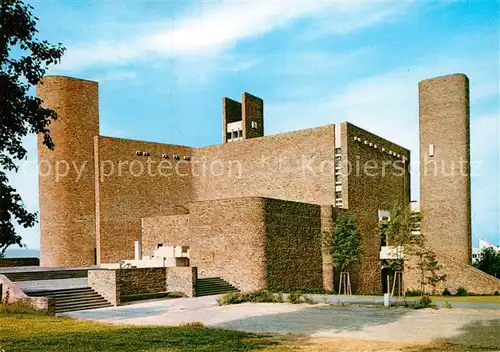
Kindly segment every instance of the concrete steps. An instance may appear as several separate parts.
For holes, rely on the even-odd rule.
[[[29,296],[34,297],[47,297],[53,299],[55,313],[101,308],[113,306],[111,304],[96,292],[89,287],[84,288],[68,289],[55,290],[31,291],[24,292]]]
[[[84,278],[88,276],[88,269],[77,269],[75,270],[63,270],[41,271],[14,272],[7,273],[3,273],[9,280],[13,282],[28,281],[51,280],[69,279],[80,278]]]
[[[224,294],[230,292],[238,292],[238,289],[219,277],[213,277],[211,278],[199,278],[197,281],[197,289],[196,289],[198,297],[203,296],[215,295]]]

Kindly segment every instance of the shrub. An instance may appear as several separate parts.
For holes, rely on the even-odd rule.
[[[495,291],[494,294],[494,296],[499,296],[500,295],[499,291]]]
[[[302,296],[302,292],[298,291],[294,291],[290,293],[287,298],[287,301],[292,304],[297,304],[302,303],[302,301],[301,299],[303,295]]]
[[[448,302],[446,301],[444,305],[445,308],[450,309],[452,308],[452,305]]]
[[[256,291],[245,293],[235,292],[226,294],[218,299],[218,304],[221,305],[237,304],[246,302],[261,303],[284,303],[283,293],[276,294],[265,290],[260,291]]]
[[[418,290],[407,290],[405,295],[408,296],[412,297],[413,296],[422,296],[422,291]]]
[[[443,296],[451,296],[451,293],[448,288],[445,288],[442,293]]]
[[[424,295],[418,302],[414,307],[414,309],[418,309],[427,308],[437,309],[437,307],[433,302],[429,295]]]
[[[455,296],[467,296],[468,294],[467,290],[463,287],[459,287],[456,292]]]
[[[178,326],[187,327],[204,327],[204,324],[200,322],[189,322],[185,323]]]
[[[232,292],[224,295],[217,300],[218,304],[221,305],[237,304],[245,302],[243,294],[238,292]]]

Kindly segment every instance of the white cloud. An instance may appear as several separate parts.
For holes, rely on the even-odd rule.
[[[238,41],[261,35],[290,24],[299,19],[310,18],[319,18],[330,23],[336,23],[335,33],[342,34],[380,22],[389,8],[391,13],[405,9],[408,5],[400,6],[372,1],[358,2],[354,1],[340,2],[316,1],[289,1],[273,2],[260,0],[249,2],[230,2],[226,1],[215,3],[202,2],[188,15],[179,19],[166,19],[163,28],[151,30],[151,26],[147,24],[137,24],[133,33],[128,32],[113,40],[88,43],[69,46],[60,66],[56,67],[56,71],[73,71],[100,65],[124,65],[131,62],[146,61],[156,58],[209,53],[216,53],[225,48],[232,46]],[[155,20],[155,28],[159,22]],[[316,29],[321,32],[325,29]]]

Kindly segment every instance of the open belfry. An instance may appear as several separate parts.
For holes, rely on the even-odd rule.
[[[120,262],[134,257],[134,245],[139,242],[141,255],[150,256],[163,247],[189,254],[189,265],[198,268],[198,277],[220,277],[243,292],[267,288],[286,289],[295,288],[332,291],[334,269],[330,257],[323,248],[323,235],[330,233],[338,212],[347,211],[355,216],[363,248],[363,258],[351,281],[357,293],[382,293],[380,257],[382,244],[378,227],[380,211],[388,211],[395,203],[410,204],[410,150],[346,122],[269,136],[264,135],[264,101],[248,93],[241,94],[241,101],[222,98],[222,144],[205,147],[182,146],[101,136],[99,130],[98,83],[69,77],[49,76],[38,86],[38,94],[59,116],[50,126],[56,149],[50,151],[39,142],[41,253],[41,265],[48,267],[86,267]],[[453,75],[422,81],[419,85],[422,231],[437,254],[451,280],[478,293],[499,290],[499,281],[470,267],[471,248],[468,78],[464,75]],[[445,165],[445,172],[423,176],[432,163]],[[355,166],[370,163],[385,168],[384,172],[368,172]],[[415,285],[415,274],[405,273],[405,286]],[[68,170],[61,176],[61,166]]]

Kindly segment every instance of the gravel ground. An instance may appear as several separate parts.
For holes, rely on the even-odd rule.
[[[478,346],[490,349],[500,347],[500,310],[446,309],[434,310],[430,309],[416,310],[397,308],[337,307],[325,304],[307,305],[248,303],[218,307],[215,296],[193,299],[159,300],[117,307],[69,313],[64,314],[75,318],[112,323],[142,325],[177,325],[189,322],[200,322],[207,326],[218,327],[251,332],[260,332],[301,334],[316,339],[340,339],[372,341],[393,341],[402,344],[406,342],[417,343],[442,343],[447,342]]]

